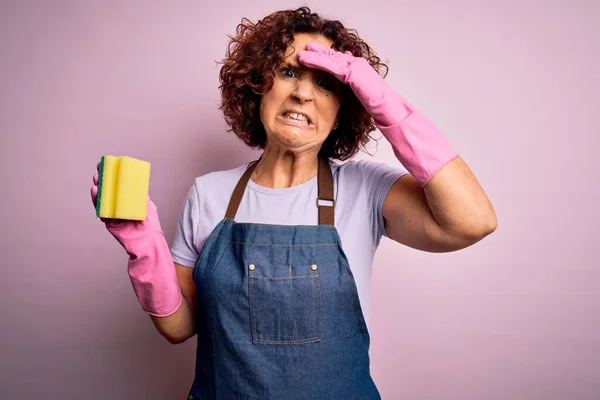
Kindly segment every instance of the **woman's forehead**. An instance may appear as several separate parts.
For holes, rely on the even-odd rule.
[[[295,54],[299,51],[306,50],[306,46],[310,43],[313,42],[321,44],[330,47],[333,45],[333,41],[330,39],[322,35],[313,33],[295,33],[294,36],[294,40],[287,48],[285,52],[285,58],[294,58]]]

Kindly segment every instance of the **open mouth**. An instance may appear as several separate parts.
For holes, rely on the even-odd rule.
[[[310,119],[307,115],[301,113],[293,112],[285,112],[280,116],[283,118],[292,121],[296,121],[305,125],[309,126],[313,125],[312,121]]]

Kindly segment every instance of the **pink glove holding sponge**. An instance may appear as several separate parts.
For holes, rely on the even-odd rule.
[[[298,52],[298,59],[304,65],[331,73],[344,83],[349,84],[356,96],[373,118],[375,124],[391,144],[397,158],[422,186],[426,185],[433,175],[448,162],[457,156],[456,152],[440,131],[423,115],[390,87],[365,58],[353,56],[349,51],[343,53],[317,43],[308,43],[307,50]]]
[[[147,203],[146,218],[142,220],[136,220],[101,218],[107,229],[125,249],[129,256],[128,265],[128,273],[135,293],[144,311],[156,317],[166,317],[176,312],[182,301],[182,296],[177,278],[173,260],[161,227],[156,206],[147,195]],[[102,181],[102,177],[98,173],[94,175],[91,190],[92,203],[97,206],[99,185],[111,183]],[[101,172],[101,163],[99,163],[97,169]]]

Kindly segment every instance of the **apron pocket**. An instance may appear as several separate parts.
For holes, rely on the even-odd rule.
[[[321,319],[319,273],[304,274],[295,276],[291,274],[291,267],[289,276],[270,276],[260,275],[260,265],[252,267],[248,275],[250,310],[253,344],[301,344],[321,341]]]

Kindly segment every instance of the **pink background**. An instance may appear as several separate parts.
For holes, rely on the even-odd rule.
[[[451,254],[426,254],[385,240],[378,251],[374,268],[372,315],[372,369],[384,399],[600,399],[600,272],[597,258],[600,190],[597,183],[600,5],[593,1],[402,1],[368,0],[349,7],[347,0],[308,2],[315,10],[338,18],[357,30],[390,64],[389,82],[431,118],[448,136],[477,175],[496,207],[500,227],[492,236],[469,249]],[[195,340],[174,347],[161,338],[136,301],[126,273],[126,254],[95,217],[88,193],[96,163],[102,154],[128,155],[152,161],[151,192],[170,243],[180,207],[194,176],[218,169],[235,167],[257,155],[225,131],[218,103],[218,61],[223,57],[227,39],[243,16],[254,19],[274,10],[303,3],[275,1],[32,1],[4,0],[0,7],[0,176],[1,180],[0,389],[1,399],[184,399],[192,380]],[[376,160],[397,163],[384,139],[372,148]]]

